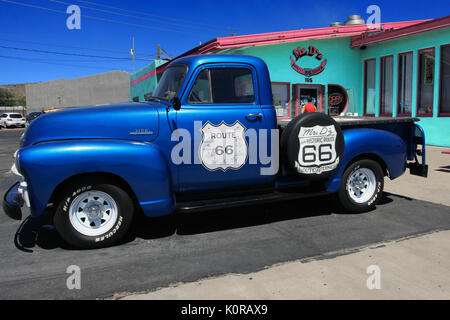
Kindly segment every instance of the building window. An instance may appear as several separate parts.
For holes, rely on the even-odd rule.
[[[290,118],[290,83],[286,83],[272,82],[272,90],[273,104],[275,108],[276,112],[276,116],[279,118]]]
[[[434,71],[435,61],[435,48],[429,48],[427,49],[419,50],[418,58],[419,58],[418,90],[417,105],[417,116],[432,116],[433,112],[434,92],[434,77],[435,69]]]
[[[439,110],[439,116],[450,116],[450,44],[443,46],[441,46],[440,65],[440,89]]]
[[[386,57],[381,57],[380,62],[380,116],[392,116],[393,104],[393,56],[384,56]]]
[[[139,97],[135,97],[131,100],[134,102],[139,102]]]
[[[413,61],[413,52],[408,52],[399,54],[398,59],[398,91],[397,112],[398,116],[410,116],[412,111],[412,91]]]
[[[375,114],[376,82],[376,60],[374,59],[364,60],[364,115],[373,115]]]
[[[344,113],[347,109],[349,101],[347,91],[342,86],[333,84],[328,84],[328,115],[340,115]]]

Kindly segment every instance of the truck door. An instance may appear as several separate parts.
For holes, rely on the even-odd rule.
[[[267,129],[271,119],[266,119],[259,103],[259,99],[256,70],[252,66],[244,64],[229,64],[223,65],[209,64],[199,68],[193,74],[181,100],[182,107],[177,113],[177,129],[185,129],[192,134],[190,156],[192,163],[184,163],[178,166],[179,182],[179,191],[190,191],[235,189],[259,186],[273,186],[275,175],[261,175],[261,166],[258,155],[260,129]]]

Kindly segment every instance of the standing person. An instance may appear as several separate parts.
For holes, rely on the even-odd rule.
[[[317,110],[316,106],[312,103],[312,99],[309,95],[308,97],[308,102],[303,107],[301,112],[302,114],[306,112],[316,112]]]

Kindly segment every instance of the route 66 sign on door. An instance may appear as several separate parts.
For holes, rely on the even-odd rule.
[[[245,164],[248,153],[248,149],[244,134],[246,128],[238,121],[231,125],[226,124],[222,121],[219,125],[214,125],[208,122],[202,127],[203,138],[199,148],[199,155],[202,162],[203,166],[209,170],[213,170],[220,169],[224,171],[230,168],[233,169],[239,169]]]
[[[340,160],[336,152],[336,142],[337,132],[334,125],[324,126],[317,125],[312,127],[301,127],[298,135],[299,143],[299,150],[298,159],[295,163],[295,167],[299,173],[308,174],[320,174],[323,172],[334,170],[338,165]]]

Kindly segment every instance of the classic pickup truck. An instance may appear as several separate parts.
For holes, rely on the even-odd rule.
[[[24,204],[30,208],[32,218],[50,211],[57,231],[66,242],[78,248],[97,248],[116,244],[128,232],[134,216],[140,214],[152,217],[187,211],[220,209],[258,203],[298,199],[319,195],[333,196],[344,210],[357,213],[374,209],[383,192],[384,177],[397,178],[409,167],[410,173],[426,177],[428,168],[425,161],[425,135],[415,118],[332,117],[319,112],[307,113],[288,120],[277,120],[272,98],[271,83],[266,64],[259,58],[240,55],[200,55],[179,58],[168,65],[149,101],[102,106],[72,108],[43,115],[32,122],[22,137],[12,170],[21,179],[5,193],[3,205],[6,214],[15,219],[22,219],[21,208]]]

